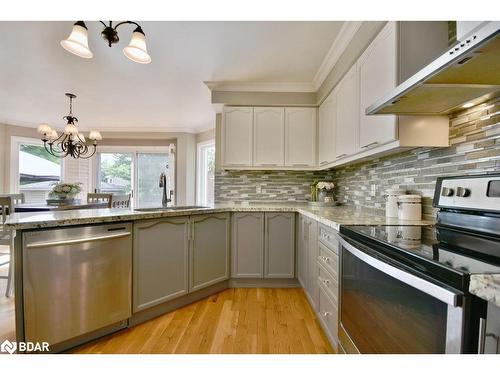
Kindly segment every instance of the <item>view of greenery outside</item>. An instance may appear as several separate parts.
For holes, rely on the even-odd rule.
[[[100,172],[101,192],[122,193],[130,193],[131,189],[132,159],[132,155],[125,153],[100,153]]]
[[[55,163],[59,165],[60,165],[61,161],[61,159],[48,153],[45,149],[44,146],[33,145],[27,144],[21,144],[20,147],[20,151],[21,151],[37,156]]]

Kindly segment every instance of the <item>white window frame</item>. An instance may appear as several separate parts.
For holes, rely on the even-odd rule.
[[[131,178],[132,182],[132,198],[133,206],[137,208],[138,202],[138,194],[134,191],[136,187],[136,183],[135,179],[137,175],[137,154],[142,153],[167,153],[169,156],[169,172],[171,177],[174,182],[174,200],[176,196],[177,186],[175,178],[176,159],[175,154],[172,150],[172,145],[168,146],[102,146],[98,148],[93,158],[93,164],[92,183],[91,188],[93,192],[97,188],[100,176],[100,164],[99,162],[100,158],[98,154],[103,153],[127,153],[132,154],[132,164],[133,166]],[[162,205],[160,201],[158,205]]]
[[[11,147],[10,170],[10,190],[15,193],[19,193],[19,160],[20,144],[26,144],[39,146],[43,146],[43,142],[39,139],[35,138],[15,136],[11,136]],[[64,158],[61,158],[61,162],[60,166],[61,170],[60,174],[61,176],[61,181],[64,181],[65,173],[64,162]]]
[[[204,198],[203,194],[206,188],[205,184],[205,180],[203,177],[203,173],[206,167],[204,163],[203,152],[205,148],[211,147],[215,147],[215,139],[209,140],[197,143],[197,153],[196,176],[196,205],[206,205],[207,203]]]

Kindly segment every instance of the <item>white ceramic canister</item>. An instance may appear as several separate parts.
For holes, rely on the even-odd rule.
[[[400,195],[397,200],[398,210],[398,220],[421,220],[422,214],[421,196],[417,195]]]
[[[398,206],[397,204],[398,196],[406,194],[406,190],[404,189],[396,188],[392,188],[387,190],[385,195],[386,201],[386,217],[389,217],[398,218]]]

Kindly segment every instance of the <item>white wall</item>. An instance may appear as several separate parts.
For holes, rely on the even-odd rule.
[[[6,165],[5,159],[7,151],[5,145],[5,136],[6,138],[5,131],[5,126],[4,124],[0,124],[0,193],[6,193],[6,192],[4,188],[6,182],[5,181],[6,177],[5,176],[5,163]]]

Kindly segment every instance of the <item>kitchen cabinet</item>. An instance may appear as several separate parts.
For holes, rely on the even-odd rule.
[[[365,109],[377,101],[380,97],[389,92],[396,87],[398,70],[397,67],[398,62],[397,35],[397,22],[390,21],[381,31],[359,59],[357,64],[359,77],[359,149],[363,150],[381,145],[397,139],[397,117],[394,115],[381,115],[369,116],[365,114]]]
[[[253,166],[272,167],[283,166],[284,162],[284,108],[280,107],[254,107],[253,130]]]
[[[294,278],[295,274],[295,213],[265,213],[265,251],[264,274],[264,278]]]
[[[335,160],[335,133],[337,117],[337,91],[335,88],[320,106],[319,109],[319,124],[318,135],[319,139],[318,144],[318,162],[320,167],[329,164]]]
[[[300,218],[301,235],[298,253],[298,279],[309,299],[309,301],[315,311],[318,305],[318,291],[319,291],[317,282],[318,272],[317,266],[318,248],[317,238],[318,225],[316,221],[301,215]]]
[[[189,216],[179,218],[167,218],[159,220],[145,221],[139,221],[134,224],[133,269],[133,313],[184,295],[188,293],[188,266],[189,246],[188,242]]]
[[[190,236],[190,291],[195,291],[228,279],[229,275],[230,221],[229,214],[225,213],[217,214],[197,215],[191,217]]]
[[[339,159],[357,152],[359,120],[358,111],[358,82],[357,65],[355,64],[347,73],[338,85],[338,96],[336,116],[337,116],[335,131],[335,159]]]
[[[226,166],[251,166],[253,159],[253,107],[224,107],[223,114],[222,135],[222,152],[223,164]]]
[[[317,108],[307,108],[293,107],[291,108],[285,108],[285,166],[294,167],[314,167],[316,164],[316,118]]]
[[[249,213],[234,213],[232,219],[232,233],[231,237],[232,245],[232,263],[231,276],[234,278],[262,278],[264,275],[264,213]]]

